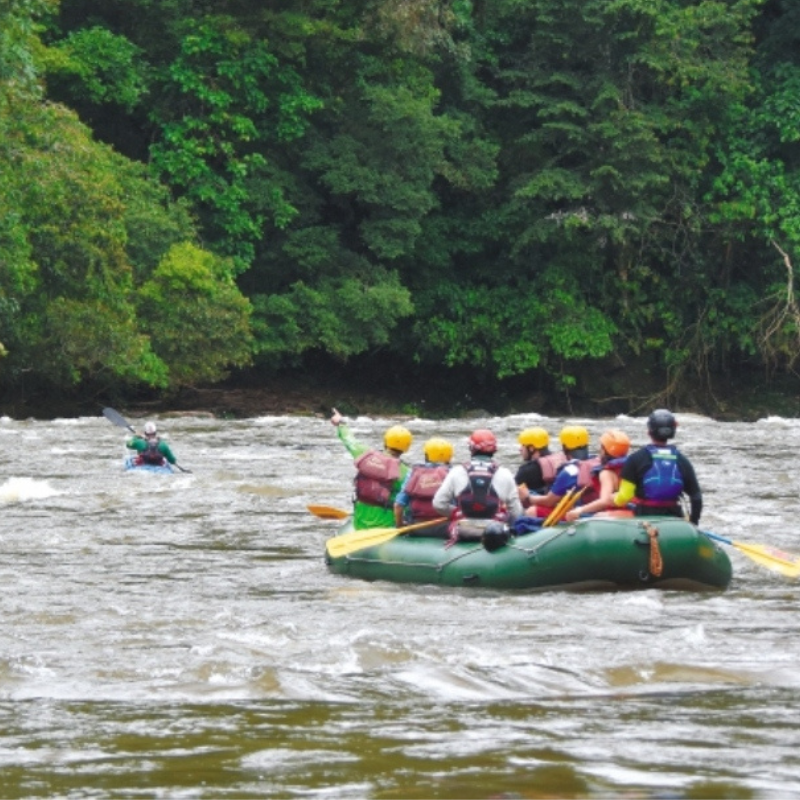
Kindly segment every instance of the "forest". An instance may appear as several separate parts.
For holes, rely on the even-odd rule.
[[[0,0],[0,397],[176,398],[185,389],[235,380],[256,385],[286,374],[330,376],[369,388],[452,391],[453,402],[525,388],[537,397],[594,397],[609,409],[634,410],[651,401],[679,407],[702,394],[717,401],[736,381],[793,379],[800,354],[800,311],[794,279],[800,259],[800,3],[792,0],[272,0]]]

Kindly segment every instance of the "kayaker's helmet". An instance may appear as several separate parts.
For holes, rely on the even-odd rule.
[[[521,445],[538,450],[542,450],[548,447],[549,443],[549,435],[546,430],[540,427],[528,428],[522,431],[518,436],[518,440]]]
[[[157,427],[155,423],[151,421],[144,424],[144,433],[147,437],[151,436],[155,436],[157,433]]]
[[[561,443],[564,449],[572,451],[582,448],[588,447],[589,441],[589,435],[587,430],[581,426],[566,426],[561,431],[559,437]]]
[[[446,440],[440,437],[433,437],[426,442],[423,449],[425,458],[428,462],[443,463],[448,463],[452,460],[454,449],[452,444]]]
[[[397,425],[391,427],[385,432],[384,439],[384,443],[386,448],[403,453],[407,451],[411,445],[412,439],[412,435],[409,430],[402,426]]]
[[[647,425],[647,429],[652,438],[661,442],[667,441],[675,436],[677,426],[677,422],[673,414],[668,409],[657,409],[652,412],[648,418]]]
[[[469,437],[468,442],[470,453],[475,454],[494,455],[497,450],[497,441],[493,432],[487,429],[476,429]]]
[[[612,429],[604,432],[600,438],[600,443],[610,458],[623,458],[628,454],[630,447],[630,439],[623,431]]]

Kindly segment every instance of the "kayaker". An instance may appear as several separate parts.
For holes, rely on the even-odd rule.
[[[687,457],[678,451],[677,447],[667,443],[675,436],[678,423],[673,414],[667,409],[656,409],[648,416],[647,428],[651,443],[641,448],[628,457],[620,475],[620,488],[614,496],[615,506],[622,507],[633,501],[635,516],[684,516],[679,497],[684,493],[690,501],[690,522],[698,525],[702,511],[702,492],[693,466]]]
[[[432,520],[442,516],[434,508],[432,502],[436,492],[443,482],[449,471],[454,449],[450,442],[440,437],[432,437],[426,441],[423,450],[425,461],[412,466],[394,502],[395,526],[400,527]],[[433,536],[446,534],[447,523],[437,526],[433,526],[420,530],[424,535]]]
[[[496,464],[494,459],[497,449],[497,441],[493,432],[487,429],[477,429],[468,438],[470,460],[467,464],[454,464],[433,498],[433,507],[441,515],[451,519],[450,534],[452,540],[467,538],[481,539],[488,524],[495,521],[510,523],[522,515],[523,511],[514,477],[509,469]]]
[[[334,408],[330,421],[336,429],[339,438],[353,458],[356,469],[353,523],[355,529],[395,527],[394,502],[409,471],[408,465],[401,461],[402,454],[408,451],[412,441],[412,435],[408,429],[399,425],[392,426],[384,433],[384,450],[376,450],[358,442],[344,423],[342,415]]]
[[[176,465],[176,458],[168,444],[159,437],[156,422],[149,421],[144,424],[143,435],[135,435],[126,442],[126,447],[137,452],[134,462],[137,466],[143,465],[164,466],[167,462],[172,465]]]
[[[518,469],[515,477],[515,481],[518,487],[520,499],[525,508],[537,499],[530,494],[541,495],[546,494],[553,482],[559,469],[567,460],[563,452],[552,453],[549,448],[550,437],[547,431],[539,426],[523,430],[518,437],[523,462]]]
[[[562,428],[559,438],[566,461],[559,471],[547,494],[535,498],[535,504],[531,504],[525,511],[526,516],[546,518],[563,497],[574,488],[583,490],[582,502],[589,502],[597,498],[592,483],[591,471],[600,463],[599,456],[588,454],[589,436],[587,429],[581,426],[570,425]]]
[[[572,509],[566,513],[565,518],[569,521],[574,521],[582,516],[591,514],[614,507],[614,495],[620,487],[620,474],[630,448],[630,439],[624,432],[616,429],[608,429],[600,436],[600,463],[592,471],[592,478],[598,497],[582,506]]]

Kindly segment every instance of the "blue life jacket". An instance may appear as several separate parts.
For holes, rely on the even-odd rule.
[[[652,465],[642,478],[642,489],[646,505],[650,501],[655,504],[671,504],[678,500],[684,488],[684,480],[678,465],[678,452],[676,447],[672,445],[665,445],[661,446],[652,444],[645,447],[652,457]]]

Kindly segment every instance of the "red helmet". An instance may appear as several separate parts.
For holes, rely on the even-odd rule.
[[[468,441],[470,452],[474,454],[480,454],[493,455],[497,449],[497,441],[495,435],[489,429],[478,429],[471,434]]]

